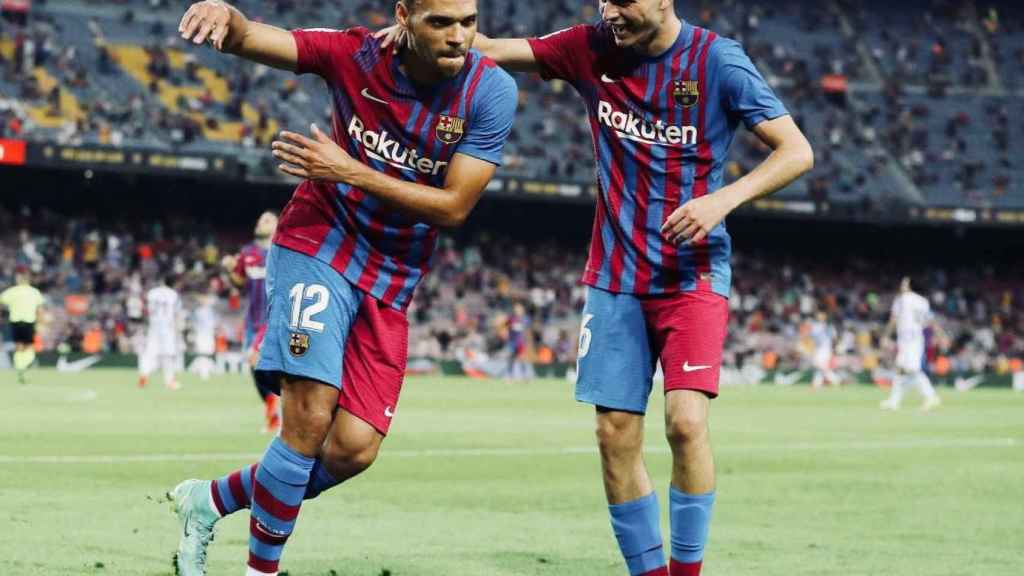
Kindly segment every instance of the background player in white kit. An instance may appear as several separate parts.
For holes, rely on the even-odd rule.
[[[140,387],[145,387],[149,376],[158,366],[163,369],[165,387],[176,390],[179,386],[176,379],[178,359],[178,318],[181,308],[180,296],[171,286],[174,281],[170,278],[161,278],[161,283],[146,294],[146,307],[148,323],[144,348],[139,358]]]
[[[211,295],[201,295],[199,299],[199,304],[193,313],[192,318],[194,346],[197,357],[193,364],[193,368],[204,382],[209,379],[214,367],[214,356],[216,352],[216,329],[218,318],[215,306],[215,297]]]
[[[934,326],[937,334],[942,332],[934,322],[928,300],[913,291],[910,278],[903,278],[900,285],[900,292],[893,302],[890,319],[886,331],[886,337],[890,336],[895,328],[897,339],[896,372],[894,377],[890,397],[881,403],[881,409],[896,410],[900,408],[904,392],[908,386],[918,386],[924,398],[922,410],[930,410],[939,406],[941,401],[923,367],[925,355],[925,329],[930,326]]]
[[[810,331],[809,335],[813,344],[813,353],[812,362],[814,369],[812,384],[813,389],[817,390],[822,388],[826,383],[830,385],[839,385],[840,379],[832,369],[832,365],[834,353],[834,342],[836,338],[836,329],[829,323],[827,313],[819,310],[810,324]]]

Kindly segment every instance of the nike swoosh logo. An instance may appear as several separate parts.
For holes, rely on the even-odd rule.
[[[609,77],[605,74],[602,74],[601,79],[603,82],[608,83],[614,83],[618,82],[618,79],[613,79]]]
[[[394,412],[392,410],[390,406],[386,407],[384,413],[387,418],[391,418],[394,416]]]
[[[362,96],[368,99],[385,105],[390,103],[374,96],[369,92],[368,88],[364,88],[361,93]]]
[[[71,362],[64,356],[59,357],[57,362],[56,369],[59,372],[80,372],[85,370],[101,361],[103,358],[97,355],[93,355]]]
[[[683,366],[683,371],[686,373],[709,369],[713,367],[709,365],[700,365],[690,366],[687,361]]]

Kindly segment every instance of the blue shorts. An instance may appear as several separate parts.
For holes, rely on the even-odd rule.
[[[343,357],[350,332],[365,295],[329,265],[315,258],[275,245],[268,252],[267,267],[268,325],[256,370],[282,373],[290,376],[316,380],[341,389]]]
[[[728,320],[728,300],[712,291],[692,291],[660,296],[642,296],[612,293],[589,286],[583,315],[577,364],[576,400],[605,408],[643,414],[646,410],[657,362],[660,360],[665,377],[665,390],[695,390],[712,397],[717,396],[719,375]]]

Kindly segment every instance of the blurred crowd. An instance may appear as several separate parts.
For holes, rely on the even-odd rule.
[[[1024,167],[1012,152],[1015,129],[1022,116],[1014,75],[1024,70],[1024,44],[1012,39],[1024,25],[1024,10],[1002,1],[984,10],[967,0],[916,0],[906,5],[842,0],[833,6],[787,0],[717,0],[681,3],[680,9],[694,22],[741,41],[808,134],[817,152],[816,171],[792,190],[823,206],[838,204],[881,213],[899,190],[915,185],[931,203],[984,206],[1007,204],[1024,205]],[[10,18],[0,28],[10,47],[0,52],[0,136],[105,144],[186,147],[209,151],[226,141],[243,149],[263,149],[276,126],[307,126],[330,115],[329,100],[320,83],[252,65],[229,65],[208,51],[188,49],[176,35],[176,20],[185,3],[156,0],[91,0],[98,14],[87,22],[87,41],[67,29],[82,22],[40,3],[24,25]],[[581,103],[570,86],[520,74],[520,114],[507,145],[503,173],[533,178],[586,181],[592,178],[592,147]],[[251,16],[284,26],[381,27],[391,22],[391,3],[275,0],[240,0],[237,4]],[[529,3],[499,0],[482,9],[480,29],[493,36],[531,36],[598,19],[597,2],[552,1]],[[754,135],[741,130],[726,177],[736,179],[762,160],[767,149]],[[119,63],[114,43],[137,42],[146,49],[148,86],[141,86]],[[218,102],[212,93],[173,91],[186,86],[204,86],[196,75],[209,70],[226,83],[230,95]],[[50,129],[38,115],[71,118]],[[172,52],[183,51],[184,65],[172,66]],[[275,174],[270,158],[260,166],[267,177]],[[55,83],[36,72],[45,68]]]
[[[1024,352],[1024,282],[1020,271],[988,265],[958,268],[898,265],[883,257],[841,256],[825,259],[766,252],[740,252],[734,256],[734,283],[725,365],[737,369],[753,366],[768,371],[795,371],[809,367],[813,348],[808,332],[810,319],[821,309],[838,334],[835,344],[837,368],[852,374],[875,371],[891,363],[892,343],[882,336],[893,296],[902,275],[912,275],[932,304],[943,332],[929,339],[929,357],[935,370],[945,373],[1020,371]],[[224,255],[234,253],[252,238],[244,228],[227,233],[195,223],[163,220],[103,227],[90,218],[70,218],[25,209],[17,213],[0,212],[0,229],[14,231],[0,242],[0,288],[12,284],[16,267],[30,269],[34,284],[47,295],[48,305],[40,322],[39,347],[46,350],[132,353],[145,322],[142,294],[166,272],[173,274],[187,311],[194,310],[203,294],[216,297],[222,348],[239,349],[246,296],[230,285],[220,264]],[[573,364],[585,288],[578,283],[585,252],[554,241],[529,243],[484,234],[465,244],[443,235],[432,272],[421,285],[410,308],[410,358],[463,363],[490,373],[531,375],[534,367]],[[186,342],[190,324],[186,313]]]

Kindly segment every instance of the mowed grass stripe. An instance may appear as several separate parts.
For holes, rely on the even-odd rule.
[[[727,389],[713,404],[711,425],[719,474],[719,494],[704,576],[847,575],[1018,576],[1024,544],[1024,456],[1024,395],[1005,390],[942,391],[946,404],[937,413],[918,414],[913,396],[899,414],[878,411],[882,390],[857,387],[812,394],[805,388],[748,387]],[[573,402],[571,385],[556,380],[514,384],[442,378],[410,378],[394,426],[378,462],[366,474],[305,504],[282,567],[294,576],[378,576],[387,570],[394,576],[622,576],[625,572],[609,527],[593,439],[593,409]],[[30,386],[18,387],[11,375],[0,374],[0,515],[9,530],[0,543],[0,572],[22,576],[77,574],[171,576],[169,559],[176,543],[175,521],[158,496],[185,477],[213,478],[259,457],[269,438],[259,434],[261,406],[249,383],[239,375],[204,383],[185,377],[183,390],[137,389],[132,371],[94,370],[72,375],[33,371]],[[210,575],[243,573],[248,537],[246,513],[223,520],[210,553]],[[647,425],[648,465],[663,504],[663,532],[668,543],[666,500],[670,459],[663,440],[662,399],[654,393]],[[95,390],[95,399],[77,402],[81,390]]]

